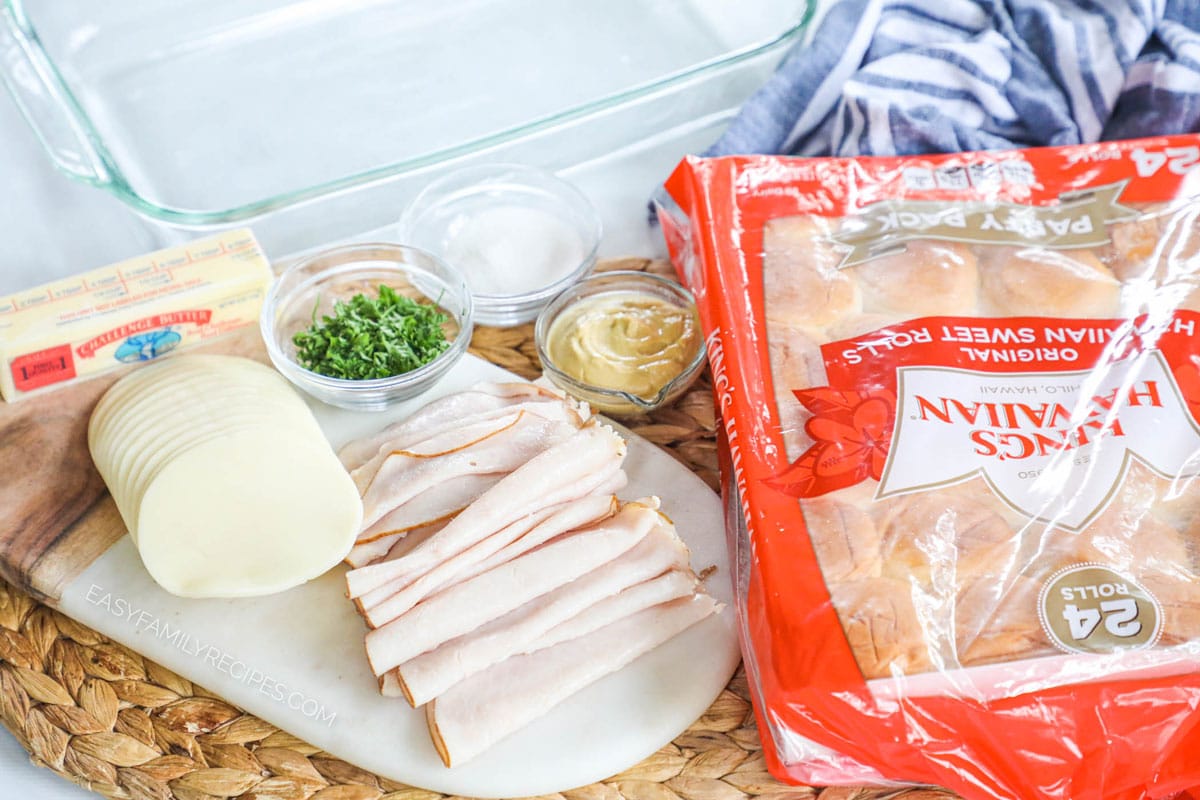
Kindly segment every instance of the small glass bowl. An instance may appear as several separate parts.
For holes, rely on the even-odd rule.
[[[434,255],[412,247],[382,243],[350,245],[323,251],[292,266],[276,279],[265,300],[260,326],[270,359],[278,370],[297,387],[325,403],[353,410],[379,410],[427,390],[458,362],[467,350],[473,328],[473,300],[462,276]],[[338,379],[318,374],[298,364],[292,335],[309,328],[313,321],[333,312],[335,300],[346,300],[360,293],[374,296],[381,284],[415,300],[428,300],[452,318],[444,326],[451,346],[430,362],[410,372],[387,378],[367,380]]]
[[[653,274],[636,271],[612,271],[594,274],[582,280],[556,297],[539,314],[535,327],[535,344],[544,373],[555,385],[575,397],[587,402],[597,411],[616,417],[637,417],[669,404],[679,397],[699,377],[705,362],[705,349],[694,298],[685,288],[670,280]],[[690,312],[695,321],[699,346],[695,355],[677,376],[662,387],[654,397],[646,398],[624,391],[590,384],[573,377],[555,364],[549,353],[549,338],[556,319],[578,303],[598,295],[631,292],[657,298]]]
[[[476,322],[487,325],[512,326],[532,321],[548,301],[590,272],[596,261],[603,226],[598,213],[582,191],[548,171],[518,164],[492,164],[462,168],[429,184],[408,207],[399,221],[399,238],[434,253],[460,270],[473,290]],[[512,294],[488,290],[502,280],[496,275],[481,274],[490,258],[493,267],[498,259],[518,262],[535,247],[550,248],[554,243],[546,225],[553,225],[564,238],[558,243],[565,252],[545,255],[548,260],[556,256],[569,260],[560,267],[548,269],[546,279]],[[501,215],[523,213],[531,229],[521,231],[518,223],[507,224]],[[481,243],[493,249],[484,254]],[[540,222],[542,237],[537,236]]]

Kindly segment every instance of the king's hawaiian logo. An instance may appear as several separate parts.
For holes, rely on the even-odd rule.
[[[877,498],[935,489],[980,476],[1012,508],[1023,515],[1073,531],[1087,526],[1109,503],[1134,458],[1161,475],[1200,475],[1200,426],[1162,354],[1153,350],[1116,362],[1103,371],[996,373],[947,367],[909,366],[897,368],[897,392],[840,392],[827,388],[796,392],[797,397],[813,414],[805,429],[815,443],[771,484],[799,497],[821,494],[870,479],[878,480]]]

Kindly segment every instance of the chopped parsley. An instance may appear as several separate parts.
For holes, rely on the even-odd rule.
[[[357,294],[348,301],[335,301],[333,316],[325,315],[318,324],[314,307],[312,327],[293,336],[299,363],[310,371],[336,379],[365,380],[387,378],[412,371],[430,362],[451,346],[442,326],[451,318],[433,306],[420,303],[398,294],[390,287],[381,284],[377,299]]]

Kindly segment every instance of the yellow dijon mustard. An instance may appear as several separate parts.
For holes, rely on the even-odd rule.
[[[620,291],[601,294],[582,300],[559,315],[550,328],[547,345],[550,358],[559,369],[578,381],[598,387],[625,392],[648,401],[652,400],[693,361],[700,347],[698,323],[694,312],[663,299],[632,291]]]

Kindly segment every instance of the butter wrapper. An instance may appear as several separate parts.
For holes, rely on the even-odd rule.
[[[257,323],[264,298],[273,276],[269,263],[251,231],[242,229],[170,248],[0,298],[0,395],[10,402],[36,391],[61,386],[126,364],[147,361],[177,349],[205,341],[245,325]]]

